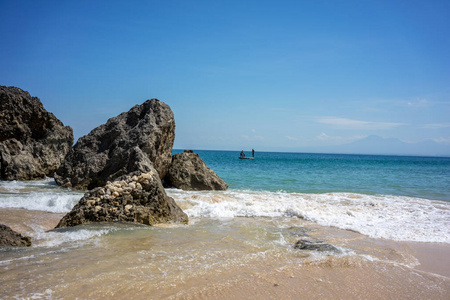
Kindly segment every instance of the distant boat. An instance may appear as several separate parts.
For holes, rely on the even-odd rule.
[[[255,152],[253,148],[252,150],[252,156],[250,157],[246,157],[244,152],[243,149],[240,153],[239,159],[254,159],[254,154]]]

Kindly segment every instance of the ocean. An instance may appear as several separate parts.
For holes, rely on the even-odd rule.
[[[54,179],[26,182],[0,182],[0,222],[32,238],[33,247],[17,249],[7,248],[0,249],[0,298],[69,298],[90,299],[95,298],[208,299],[227,299],[239,290],[250,299],[262,298],[297,299],[295,291],[307,286],[297,284],[287,291],[281,287],[274,291],[269,289],[283,285],[308,269],[310,285],[306,292],[320,288],[320,281],[310,277],[320,271],[312,267],[323,263],[332,268],[322,276],[329,276],[345,268],[349,281],[354,271],[354,280],[360,280],[361,270],[367,270],[367,282],[375,281],[386,286],[417,281],[419,291],[429,291],[426,295],[444,299],[448,296],[450,267],[448,260],[438,269],[418,271],[419,259],[411,249],[428,246],[450,248],[450,158],[257,152],[253,160],[238,160],[239,151],[217,151],[195,150],[209,167],[229,184],[228,191],[184,191],[176,189],[165,190],[190,217],[189,225],[167,225],[152,227],[129,224],[93,224],[58,230],[51,230],[63,215],[71,210],[84,193],[56,186]],[[340,250],[336,253],[301,252],[293,247],[296,241],[305,238],[311,241],[331,243]],[[345,284],[329,293],[359,299],[363,290],[352,292]],[[405,289],[386,289],[386,296],[393,297],[410,292],[414,297],[421,293]],[[277,283],[268,279],[287,275]],[[399,275],[386,280],[386,272]],[[258,287],[253,293],[249,291],[248,286]],[[329,277],[330,283],[338,277]]]

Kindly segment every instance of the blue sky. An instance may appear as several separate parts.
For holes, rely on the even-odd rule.
[[[320,151],[333,152],[333,147],[375,135],[385,138],[395,138],[410,143],[431,140],[450,148],[450,1],[151,1],[0,1],[0,35],[0,84],[19,87],[40,98],[45,107],[73,129],[77,139],[108,119],[150,98],[157,98],[170,105],[175,114],[176,128],[175,148],[286,151]]]

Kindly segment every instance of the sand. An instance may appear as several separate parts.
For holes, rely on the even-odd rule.
[[[301,220],[291,219],[276,220],[252,218],[213,221],[211,226],[210,221],[194,220],[190,226],[178,228],[162,227],[153,231],[136,231],[105,235],[92,241],[88,240],[73,248],[60,246],[47,248],[38,246],[34,249],[0,252],[0,280],[2,284],[1,298],[17,297],[22,298],[109,299],[270,299],[450,299],[450,244],[401,242],[369,238],[356,232],[321,226]],[[285,224],[305,227],[313,239],[323,239],[332,244],[350,250],[347,255],[304,255],[287,249],[278,251],[268,247],[262,255],[262,246],[248,245],[249,236],[262,236],[261,245],[274,239],[278,233],[263,235],[275,229],[274,224]],[[12,209],[0,209],[0,221],[23,233],[31,233],[38,228],[47,230],[53,228],[62,216],[61,214]],[[172,262],[166,257],[184,249],[184,257]],[[203,262],[213,267],[204,268],[194,262]],[[243,259],[234,253],[239,253],[247,258]],[[214,225],[224,226],[219,231]],[[200,226],[202,222],[206,222],[204,227]],[[285,238],[291,234],[286,231]]]

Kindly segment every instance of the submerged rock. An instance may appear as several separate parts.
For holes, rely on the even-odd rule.
[[[29,180],[52,176],[66,156],[73,143],[73,132],[70,126],[66,126],[51,113],[45,110],[39,98],[35,97],[31,97],[29,93],[16,87],[12,87],[0,86],[0,178],[6,180]]]
[[[110,119],[104,124],[91,131],[88,135],[81,137],[69,153],[55,175],[55,179],[58,185],[80,189],[90,189],[105,185],[107,181],[111,181],[121,176],[134,172],[144,173],[151,171],[153,166],[159,174],[162,179],[167,172],[171,161],[172,149],[175,133],[175,123],[173,113],[168,105],[156,99],[151,99],[140,105],[136,105],[128,111]]]
[[[316,251],[323,252],[334,252],[338,253],[341,251],[332,245],[320,242],[313,242],[309,240],[305,239],[300,239],[302,240],[297,241],[294,246],[295,249],[304,250]]]
[[[172,162],[165,178],[164,179],[164,185],[168,187],[174,187],[185,190],[226,190],[228,186],[214,171],[207,167],[204,161],[199,156],[199,155],[191,150],[186,150],[182,153],[177,154],[172,157]]]
[[[15,247],[27,247],[31,246],[31,238],[29,237],[23,236],[19,233],[16,232],[6,225],[0,224],[0,247],[6,247],[10,246]]]
[[[61,219],[56,228],[74,226],[86,223],[99,222],[132,222],[150,225],[175,222],[180,223],[188,223],[188,216],[182,211],[172,198],[166,195],[160,179],[155,171],[152,167],[152,171],[140,174],[136,173],[121,177],[112,182],[108,182],[105,186],[96,188],[86,193],[70,212]]]

